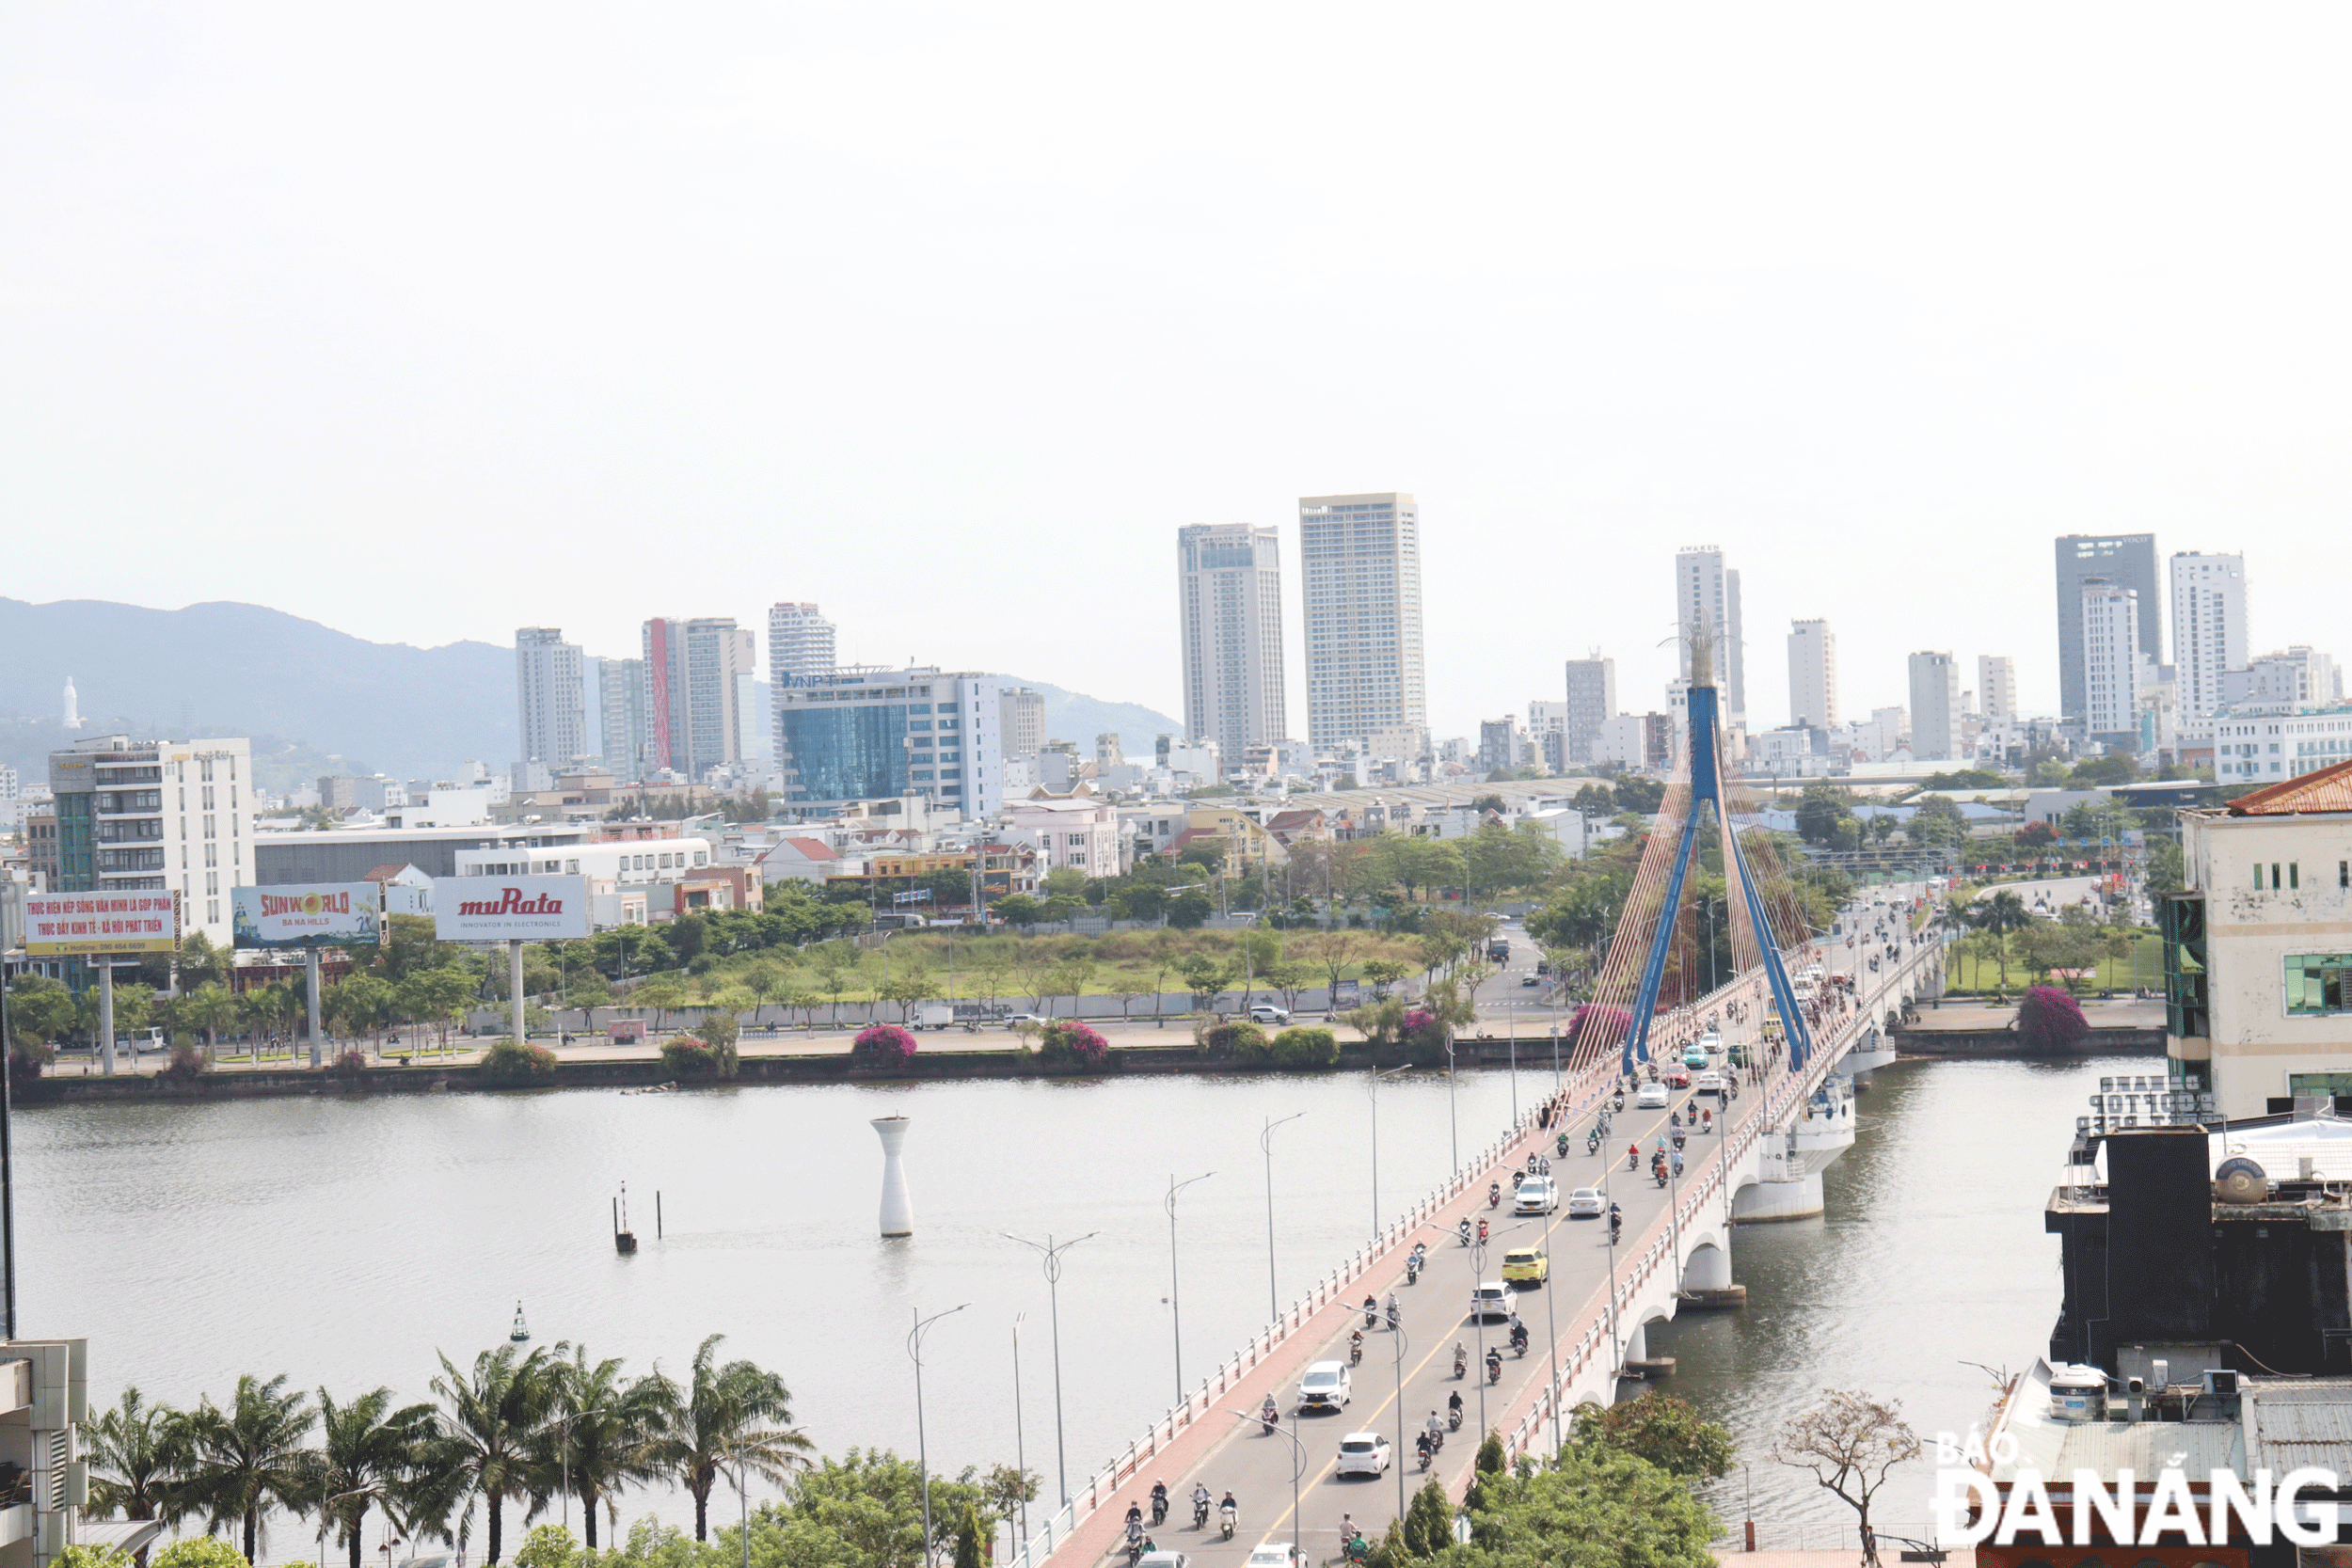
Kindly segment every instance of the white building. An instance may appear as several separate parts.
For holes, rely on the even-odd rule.
[[[227,889],[252,881],[252,842],[257,802],[251,781],[250,742],[245,738],[137,742],[118,735],[88,737],[49,756],[49,778],[58,827],[59,876],[54,891],[175,890],[181,894],[183,937],[200,931],[218,948],[233,944]]]
[[[1835,636],[1825,619],[1793,620],[1788,641],[1791,723],[1827,730],[1838,724],[1837,674]]]
[[[2304,644],[2250,657],[2245,670],[2229,672],[2224,680],[2224,705],[2253,704],[2325,704],[2344,695],[2341,673],[2332,657]]]
[[[1202,524],[1178,529],[1179,627],[1186,733],[1193,741],[1215,740],[1226,757],[1240,759],[1250,747],[1268,744],[1287,733],[1282,643],[1279,532],[1275,528],[1242,524]]]
[[[2085,578],[2081,591],[2082,661],[2086,729],[2092,738],[2137,746],[2138,735],[2138,691],[2145,676],[2152,675],[2139,646],[2140,631],[2137,592],[2103,578]]]
[[[820,614],[818,604],[777,602],[769,612],[769,667],[771,687],[780,687],[810,675],[829,672],[836,667],[836,632],[834,624]]]
[[[1708,545],[1677,552],[1675,568],[1679,673],[1686,681],[1692,673],[1692,650],[1694,638],[1703,630],[1711,641],[1714,682],[1721,692],[1726,720],[1745,715],[1740,573],[1725,568],[1721,548]]]
[[[1120,809],[1105,799],[1080,795],[1020,800],[1009,803],[1002,814],[1005,839],[1035,846],[1039,853],[1039,875],[1068,866],[1094,879],[1115,877],[1126,868],[1121,855]]]
[[[848,666],[776,689],[780,770],[785,801],[798,813],[823,811],[853,801],[917,795],[979,818],[1002,804],[1005,775],[1000,695],[1007,683],[999,676],[918,666],[897,670]]]
[[[1979,712],[1989,724],[1995,725],[2017,717],[2017,700],[2013,661],[2007,656],[1979,655],[1978,660],[1979,679],[1977,687]]]
[[[1597,761],[1597,747],[1600,725],[1617,716],[1613,658],[1602,657],[1596,648],[1588,658],[1565,661],[1566,728],[1567,761],[1572,765]]]
[[[586,708],[585,667],[581,647],[563,641],[560,627],[518,627],[516,643],[519,761],[538,763],[554,771],[590,753]]]
[[[1960,701],[1959,668],[1954,656],[1947,652],[1923,651],[1909,655],[1911,752],[1919,760],[1947,760],[1960,756]]]
[[[2178,552],[2170,560],[2170,590],[2177,719],[2185,723],[2202,724],[2226,703],[2225,674],[2247,667],[2249,620],[2243,555]]]
[[[665,768],[686,781],[701,781],[712,767],[742,758],[739,676],[755,668],[753,632],[738,627],[731,616],[689,619],[659,618],[645,621],[641,631],[647,741],[645,769],[648,777]]]
[[[1409,753],[1418,757],[1427,745],[1418,507],[1412,496],[1397,492],[1301,498],[1299,501],[1310,742],[1318,755],[1329,754],[1347,742],[1403,732],[1419,737]]]

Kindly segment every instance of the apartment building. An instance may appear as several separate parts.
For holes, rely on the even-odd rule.
[[[1745,701],[1740,573],[1725,566],[1724,552],[1717,546],[1708,546],[1681,549],[1676,557],[1675,571],[1679,674],[1687,683],[1692,673],[1692,654],[1694,642],[1703,634],[1710,643],[1713,679],[1724,699],[1725,727],[1732,727],[1745,718]]]
[[[647,730],[646,774],[665,768],[691,782],[701,779],[713,768],[742,759],[739,676],[755,669],[754,634],[737,626],[731,616],[687,619],[655,618],[644,623],[641,632]]]
[[[2169,559],[2177,722],[2201,728],[2225,705],[2226,673],[2248,667],[2249,626],[2244,556],[2181,551]]]
[[[251,880],[254,802],[249,739],[135,740],[125,735],[91,736],[48,756],[56,838],[55,891],[168,890],[181,894],[183,938],[200,930],[218,947],[233,944],[228,890]]]
[[[1418,757],[1426,748],[1427,735],[1418,506],[1411,496],[1401,492],[1305,497],[1299,502],[1310,741],[1318,756],[1375,736],[1407,742],[1398,750]]]
[[[519,762],[539,764],[552,772],[589,753],[583,654],[580,646],[564,641],[559,627],[518,627],[516,637]]]
[[[1787,642],[1790,690],[1790,724],[1826,730],[1838,725],[1837,672],[1835,636],[1826,619],[1793,620]]]
[[[1279,531],[1246,524],[1191,525],[1178,530],[1179,627],[1186,734],[1192,741],[1214,740],[1227,757],[1240,758],[1250,747],[1269,744],[1287,734],[1281,620]]]

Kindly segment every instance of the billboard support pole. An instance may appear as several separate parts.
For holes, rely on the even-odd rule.
[[[321,953],[317,946],[306,948],[307,1006],[310,1069],[316,1069],[322,1067],[321,988],[322,984]]]
[[[116,1072],[116,1061],[113,989],[112,975],[114,964],[111,958],[102,956],[96,961],[100,997],[100,1029],[103,1055],[103,1075],[113,1076]]]
[[[523,991],[523,941],[517,938],[509,940],[510,999],[513,1037],[518,1046],[526,1043],[525,1027],[525,1003]]]

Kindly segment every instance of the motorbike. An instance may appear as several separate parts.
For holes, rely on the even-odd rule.
[[[1478,1242],[1483,1244],[1488,1240],[1489,1232],[1486,1222],[1481,1218],[1478,1227]]]
[[[1143,1552],[1143,1545],[1140,1537],[1129,1541],[1127,1549],[1129,1568],[1137,1568]]]
[[[1563,1131],[1556,1139],[1556,1153],[1558,1157],[1565,1159],[1568,1153],[1570,1142],[1569,1135]]]
[[[1468,1357],[1467,1352],[1457,1347],[1454,1359],[1454,1376],[1458,1380],[1466,1375]]]
[[[1350,1365],[1353,1367],[1360,1364],[1362,1347],[1359,1337],[1351,1340],[1349,1352]]]
[[[1449,1410],[1449,1431],[1458,1432],[1463,1418],[1463,1410],[1458,1404]]]
[[[1613,1109],[1617,1112],[1623,1112],[1625,1101],[1624,1090],[1620,1089],[1613,1094],[1612,1101]]]
[[[1629,1171],[1637,1169],[1639,1157],[1638,1150],[1629,1148],[1628,1157],[1628,1164],[1626,1168]]]
[[[1422,1434],[1417,1441],[1416,1445],[1419,1467],[1422,1471],[1428,1471],[1433,1459],[1433,1451],[1426,1435]]]
[[[1611,1245],[1614,1245],[1618,1240],[1622,1226],[1621,1217],[1615,1214],[1611,1214],[1609,1221],[1609,1234]]]
[[[1490,1209],[1498,1208],[1502,1197],[1501,1189],[1499,1183],[1490,1183],[1488,1200]]]
[[[1194,1507],[1194,1528],[1198,1530],[1205,1528],[1211,1506],[1205,1499],[1196,1500]]]
[[[1588,1155],[1597,1153],[1600,1147],[1602,1137],[1597,1129],[1587,1135],[1587,1148]]]
[[[1377,1327],[1377,1305],[1372,1298],[1367,1298],[1363,1305],[1364,1328],[1368,1330]]]
[[[1164,1523],[1168,1510],[1168,1500],[1164,1493],[1155,1493],[1152,1500],[1151,1514],[1152,1526],[1156,1528]]]
[[[1386,1310],[1388,1327],[1392,1333],[1398,1329],[1401,1319],[1401,1311],[1397,1304],[1391,1301]]]
[[[1465,1247],[1471,1245],[1471,1233],[1470,1221],[1466,1217],[1460,1223],[1457,1232],[1459,1244]]]
[[[1275,1433],[1279,1423],[1279,1412],[1269,1407],[1261,1413],[1262,1427],[1264,1433],[1269,1435]]]
[[[1220,1521],[1222,1539],[1231,1540],[1234,1534],[1237,1525],[1237,1510],[1229,1504],[1220,1508]]]
[[[1487,1380],[1490,1385],[1499,1384],[1502,1373],[1502,1366],[1499,1353],[1490,1351],[1487,1359]]]
[[[1421,1254],[1416,1253],[1408,1256],[1406,1272],[1406,1282],[1408,1286],[1417,1284],[1422,1265]]]
[[[1517,1356],[1524,1357],[1529,1345],[1529,1337],[1524,1327],[1514,1331],[1510,1337],[1510,1342]]]

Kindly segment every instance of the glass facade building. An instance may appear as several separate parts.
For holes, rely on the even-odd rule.
[[[1002,804],[1003,763],[1002,677],[968,673],[944,673],[932,667],[882,670],[852,668],[810,676],[774,692],[786,803],[798,812],[818,811],[858,800],[918,794],[977,816]]]

